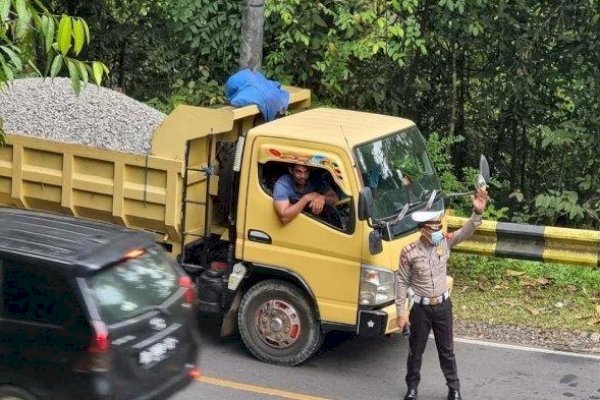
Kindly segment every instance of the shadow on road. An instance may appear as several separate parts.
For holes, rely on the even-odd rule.
[[[319,365],[343,363],[349,367],[354,363],[358,366],[363,364],[365,360],[375,357],[388,357],[392,348],[407,347],[407,342],[402,336],[396,335],[389,337],[360,337],[354,334],[334,331],[326,335],[320,348],[313,357],[303,364],[307,366],[317,362]],[[220,338],[220,328],[222,319],[218,316],[208,315],[200,315],[198,319],[198,325],[201,339],[203,344],[213,347],[220,347],[230,352],[245,356],[252,357],[250,353],[245,347],[237,330],[232,336]]]

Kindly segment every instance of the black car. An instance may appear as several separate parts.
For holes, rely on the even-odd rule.
[[[62,216],[14,209],[0,209],[0,400],[67,399],[164,399],[187,385],[199,373],[196,367],[199,346],[195,320],[195,290],[189,277],[152,239],[151,235],[122,227]]]

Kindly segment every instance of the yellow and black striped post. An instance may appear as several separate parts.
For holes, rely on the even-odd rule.
[[[456,246],[457,251],[482,255],[495,256],[537,261],[579,265],[600,268],[600,232],[594,231],[565,228],[500,222],[484,220],[471,239]],[[454,231],[463,226],[467,219],[448,215],[448,231]]]

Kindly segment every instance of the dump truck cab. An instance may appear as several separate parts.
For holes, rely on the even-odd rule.
[[[393,272],[397,269],[400,250],[418,237],[416,224],[409,218],[393,223],[401,209],[408,203],[410,212],[423,208],[432,194],[440,192],[439,182],[427,154],[423,138],[414,123],[402,118],[345,110],[320,108],[294,114],[249,130],[245,140],[239,183],[235,253],[236,259],[246,270],[246,286],[241,285],[242,299],[238,320],[243,339],[255,356],[266,361],[284,364],[295,364],[310,356],[308,348],[316,348],[322,334],[331,330],[341,330],[366,335],[378,335],[396,332]],[[272,193],[274,182],[294,164],[306,165],[332,188],[340,199],[327,218],[304,211],[288,224],[282,224],[274,210]],[[372,192],[371,215],[361,220],[359,213],[361,194],[365,189]],[[371,254],[368,240],[375,228],[382,238],[382,251],[378,254]],[[305,306],[301,301],[285,297],[285,291],[294,288],[314,314],[308,318],[301,315]],[[262,280],[270,280],[273,284],[255,294],[251,287]],[[432,209],[443,210],[443,199],[439,195],[433,202]],[[311,342],[304,343],[302,335],[311,336]],[[316,324],[320,333],[312,336]]]

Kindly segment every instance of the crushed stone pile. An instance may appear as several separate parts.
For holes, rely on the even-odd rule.
[[[16,80],[0,90],[0,117],[4,122],[5,132],[32,136],[57,141],[122,152],[146,155],[150,148],[153,131],[164,121],[166,115],[121,93],[88,83],[78,96],[73,92],[69,78],[27,78]]]

